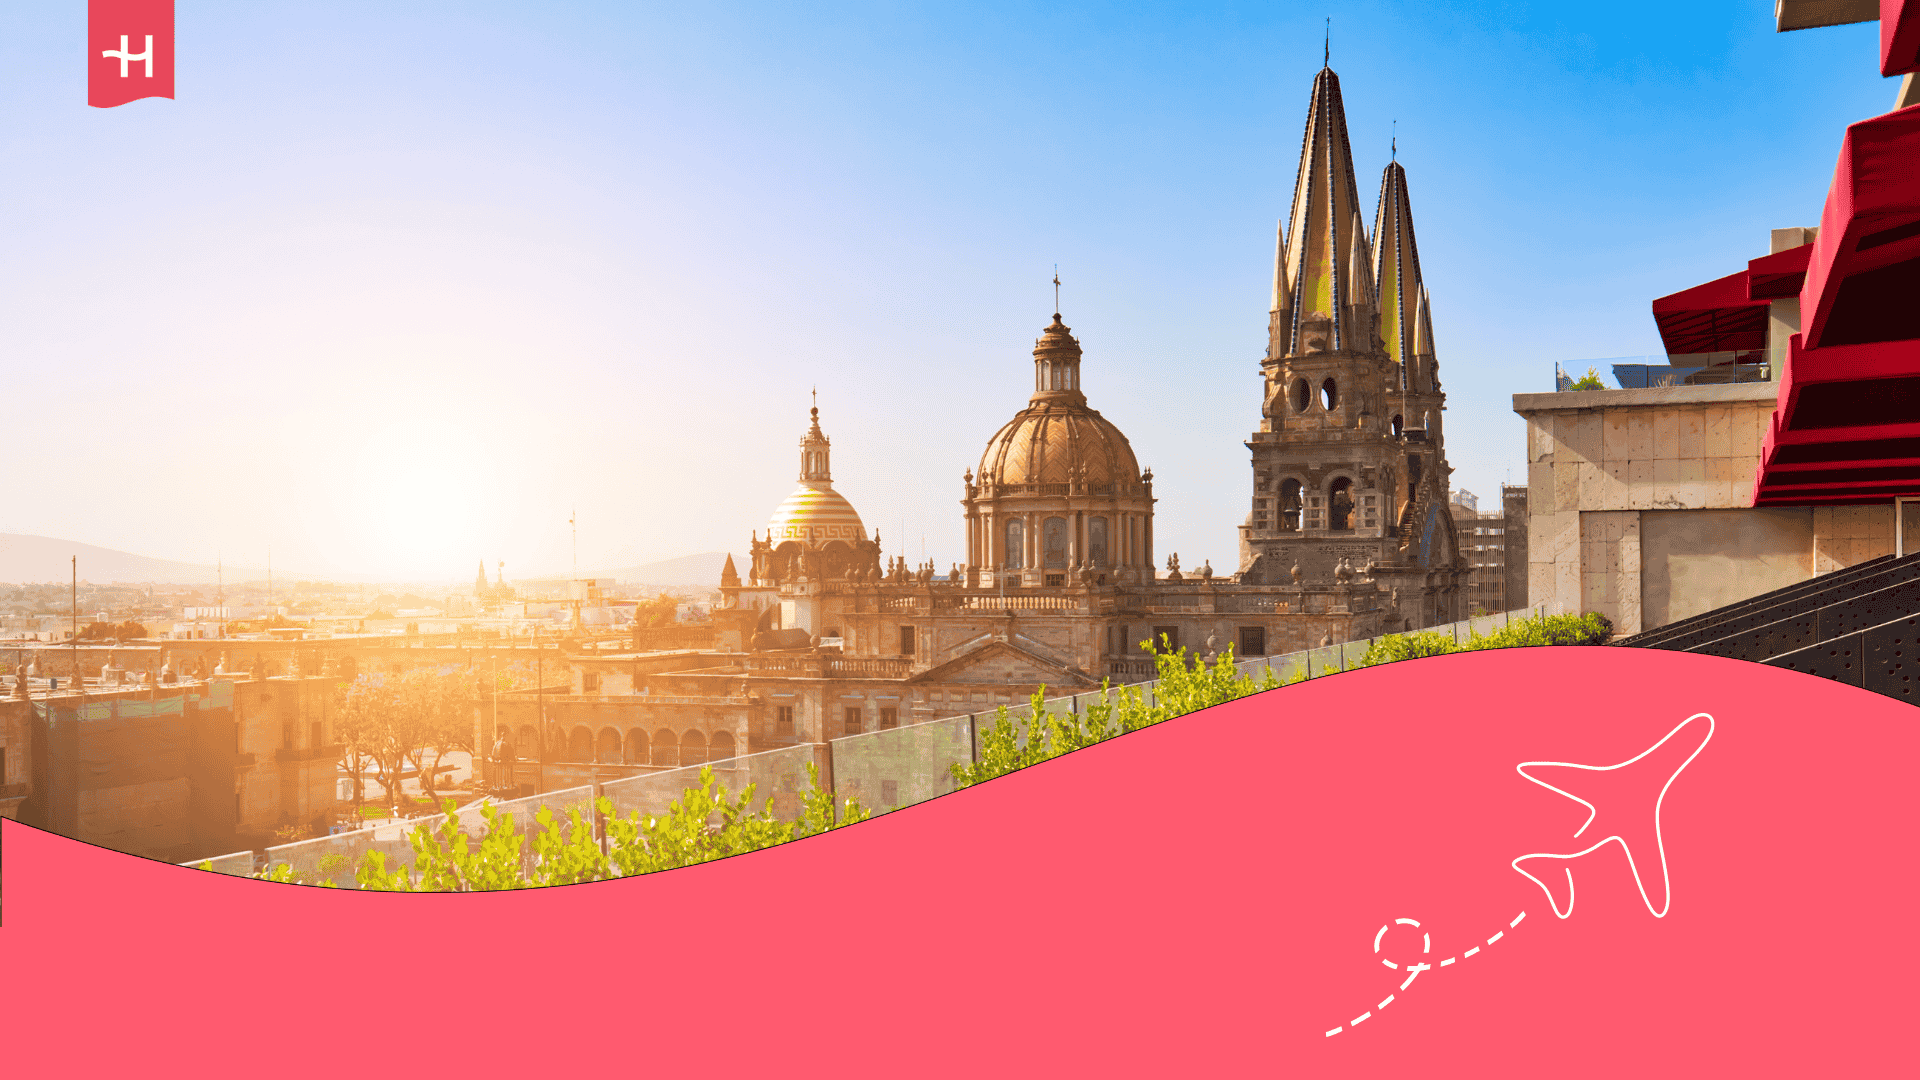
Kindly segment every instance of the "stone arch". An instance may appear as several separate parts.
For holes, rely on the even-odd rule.
[[[641,729],[633,728],[626,733],[624,751],[624,762],[628,764],[649,764],[649,750],[647,734]]]
[[[822,546],[820,554],[821,576],[831,579],[846,578],[855,566],[856,557],[852,548],[845,540],[830,540]]]
[[[597,739],[596,754],[595,760],[599,763],[619,763],[621,759],[622,740],[619,732],[612,727],[605,727],[600,732]]]
[[[652,764],[658,766],[675,766],[679,765],[679,738],[669,729],[662,728],[655,732],[652,743]]]
[[[1337,476],[1328,484],[1328,531],[1350,531],[1353,527],[1355,505],[1352,492],[1353,484],[1351,478],[1344,476]]]
[[[680,762],[682,766],[704,763],[707,759],[707,740],[701,732],[691,729],[680,736]]]
[[[792,581],[803,568],[804,546],[797,540],[788,540],[775,547],[769,558],[771,570],[777,581],[783,583]]]
[[[564,760],[575,762],[593,762],[593,750],[592,735],[590,729],[584,726],[574,728],[568,741],[567,754]]]
[[[711,736],[709,747],[709,761],[721,761],[736,757],[738,753],[734,737],[730,731],[717,731]]]

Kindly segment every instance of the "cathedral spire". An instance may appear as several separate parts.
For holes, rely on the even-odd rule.
[[[1374,228],[1374,271],[1380,314],[1380,332],[1386,343],[1386,351],[1400,367],[1404,386],[1417,391],[1430,389],[1423,378],[1424,358],[1431,356],[1431,330],[1420,325],[1424,291],[1404,168],[1394,161],[1384,169]]]
[[[1360,224],[1361,213],[1338,76],[1325,67],[1314,78],[1292,208],[1285,235],[1278,244],[1274,314],[1271,324],[1269,352],[1274,359],[1314,352],[1368,349],[1371,345],[1371,289],[1355,289],[1352,270],[1356,262],[1371,264],[1369,245]]]

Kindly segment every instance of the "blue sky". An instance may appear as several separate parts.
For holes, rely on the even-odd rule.
[[[1396,120],[1434,314],[1456,484],[1488,498],[1524,473],[1523,429],[1510,395],[1550,389],[1554,362],[1659,352],[1648,302],[1764,255],[1768,229],[1816,223],[1845,124],[1887,110],[1897,85],[1877,75],[1877,24],[1775,34],[1768,1],[1083,5],[178,2],[178,100],[86,107],[82,2],[0,9],[0,367],[7,375],[0,531],[52,535],[166,558],[260,563],[358,578],[467,578],[480,557],[527,575],[565,569],[574,507],[583,569],[745,547],[793,484],[810,388],[817,385],[838,484],[894,554],[962,559],[961,474],[1030,392],[1031,344],[1050,316],[1056,262],[1065,318],[1085,345],[1084,386],[1156,475],[1156,550],[1230,569],[1251,483],[1244,441],[1257,420],[1274,228],[1290,201],[1305,109],[1328,15],[1359,173],[1376,185]]]

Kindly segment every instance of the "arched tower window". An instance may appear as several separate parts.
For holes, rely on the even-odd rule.
[[[1302,484],[1296,479],[1288,479],[1281,485],[1279,518],[1281,530],[1294,531],[1299,530],[1302,502],[1301,496]]]
[[[1334,480],[1329,488],[1329,530],[1334,531],[1347,531],[1352,529],[1354,503],[1351,491],[1352,483],[1349,478],[1339,477]]]

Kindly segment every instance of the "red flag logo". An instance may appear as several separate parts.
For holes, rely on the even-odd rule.
[[[88,35],[88,104],[106,109],[145,97],[174,98],[174,0],[89,0]]]

